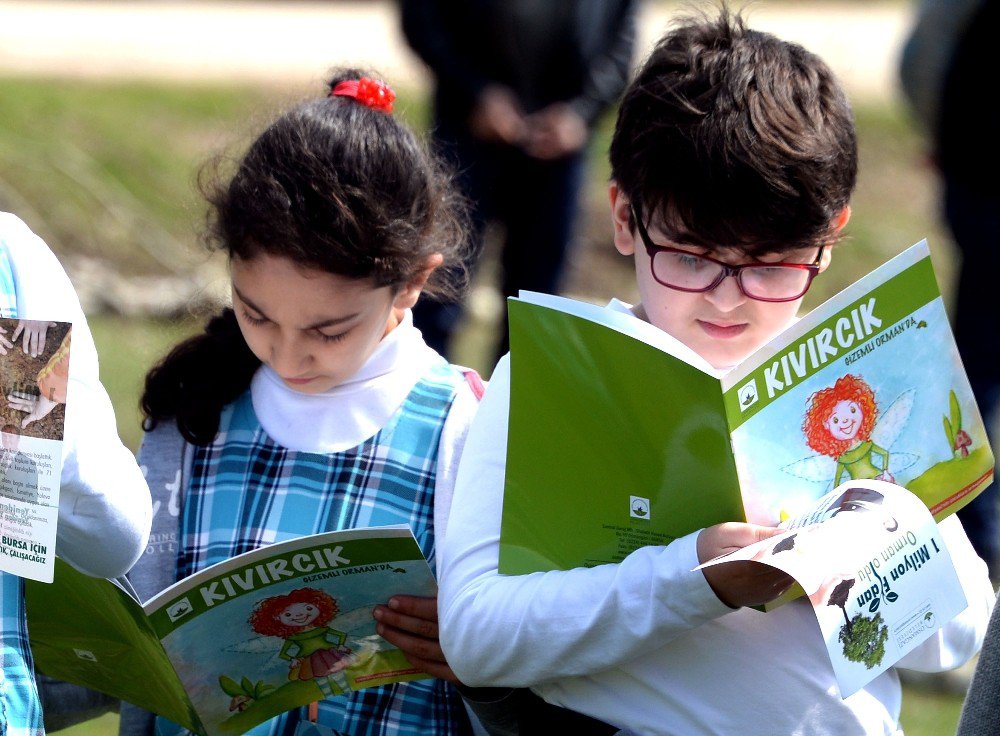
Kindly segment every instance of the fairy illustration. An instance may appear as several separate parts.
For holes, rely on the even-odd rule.
[[[834,485],[838,485],[845,474],[852,480],[864,478],[894,481],[889,467],[889,452],[870,439],[877,415],[874,391],[861,378],[848,374],[838,379],[833,386],[816,392],[810,398],[803,425],[807,445],[816,452],[836,459]]]
[[[830,489],[847,479],[874,479],[896,482],[896,475],[918,461],[917,455],[892,451],[893,446],[909,419],[916,391],[909,389],[899,394],[883,412],[878,409],[873,389],[858,375],[846,374],[835,381],[834,385],[815,392],[808,400],[802,428],[808,447],[818,454],[792,463],[782,468],[784,472],[811,481],[824,483]]]
[[[345,645],[347,633],[326,626],[340,613],[336,600],[323,591],[312,588],[299,588],[287,594],[269,597],[258,602],[251,613],[248,622],[253,630],[262,635],[279,637],[285,640],[278,656],[290,662],[288,680],[314,680],[325,695],[333,694],[329,684],[331,680],[342,691],[349,689],[345,678],[339,673],[354,662],[353,651]]]

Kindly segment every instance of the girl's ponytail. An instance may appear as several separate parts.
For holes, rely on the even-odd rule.
[[[188,339],[178,345],[147,374],[140,404],[144,417],[143,426],[146,431],[152,430],[160,421],[175,419],[181,435],[189,442],[200,445],[208,444],[217,435],[221,410],[248,389],[253,375],[260,363],[245,342],[232,309],[227,308],[209,321],[203,333]]]

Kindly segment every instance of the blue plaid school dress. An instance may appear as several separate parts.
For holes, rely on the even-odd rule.
[[[39,736],[44,734],[41,709],[33,673],[34,669],[28,641],[23,595],[23,584],[20,577],[0,572],[0,736]],[[12,271],[6,246],[0,239],[0,317],[13,318],[17,316],[16,296]]]
[[[435,551],[432,519],[437,450],[444,422],[463,375],[442,360],[416,384],[398,411],[376,435],[351,450],[332,454],[298,453],[277,445],[263,430],[253,408],[249,391],[224,410],[215,442],[195,449],[190,482],[182,510],[178,574],[179,579],[207,566],[261,546],[323,531],[406,523],[410,526],[425,556],[433,563]],[[425,680],[372,688],[320,701],[318,723],[338,733],[353,736],[415,736],[419,734],[459,735],[471,733],[459,694],[443,680]],[[290,736],[304,719],[305,708],[282,715],[248,732],[254,736]]]

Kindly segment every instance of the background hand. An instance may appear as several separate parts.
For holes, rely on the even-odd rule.
[[[457,683],[458,679],[446,661],[438,639],[438,614],[436,598],[399,595],[390,599],[388,606],[377,606],[373,614],[378,622],[376,629],[379,635],[401,650],[408,661],[415,667],[437,678]]]
[[[728,606],[736,608],[763,604],[777,598],[791,586],[794,580],[782,571],[764,564],[750,561],[738,561],[701,569],[708,583],[719,599]],[[704,529],[698,536],[697,547],[699,562],[703,563],[761,540],[769,538],[785,530],[743,523],[728,522]]]
[[[55,322],[27,320],[20,320],[12,336],[11,341],[16,342],[19,335],[23,334],[23,341],[22,346],[24,353],[36,357],[44,352],[48,327],[55,327]]]
[[[510,145],[520,145],[527,134],[525,120],[515,96],[508,88],[498,85],[492,85],[485,88],[480,95],[470,117],[469,126],[472,133],[478,139]]]
[[[554,103],[531,115],[526,118],[527,132],[524,150],[532,157],[545,160],[557,159],[580,150],[586,143],[588,135],[586,121],[567,103]]]

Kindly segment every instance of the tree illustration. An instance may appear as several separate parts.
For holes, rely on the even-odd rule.
[[[843,580],[837,584],[830,594],[827,605],[840,607],[845,619],[848,637],[850,635],[852,626],[851,621],[846,612],[846,605],[848,600],[849,592],[855,583],[855,579],[852,578]]]
[[[848,660],[864,664],[867,669],[871,669],[881,663],[885,653],[885,644],[888,638],[888,628],[884,623],[880,613],[876,614],[874,618],[870,618],[858,613],[841,629],[838,639],[843,643],[843,655]]]

